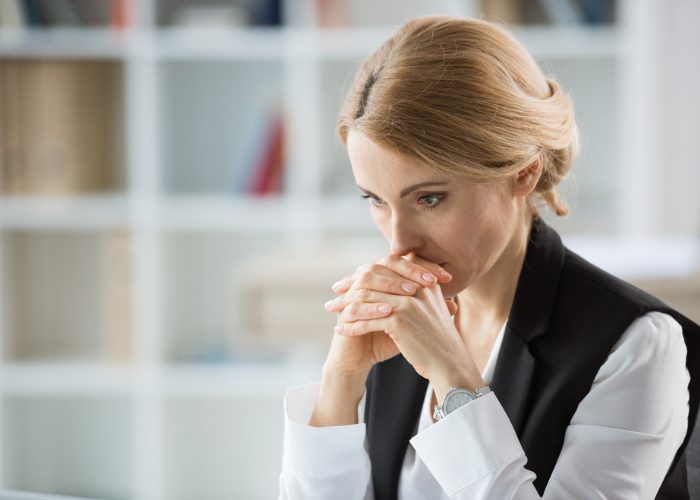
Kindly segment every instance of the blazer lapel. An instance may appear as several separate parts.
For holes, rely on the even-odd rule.
[[[393,358],[374,366],[368,381],[368,395],[370,403],[366,412],[368,451],[371,460],[375,499],[380,500],[395,500],[397,496],[399,478],[405,453],[410,439],[414,434],[429,381],[419,375],[400,353]]]
[[[496,395],[508,416],[516,432],[520,436],[524,426],[531,384],[537,363],[528,346],[533,341],[547,332],[564,258],[564,249],[559,235],[540,219],[533,222],[525,258],[519,277],[514,298],[490,387]]]

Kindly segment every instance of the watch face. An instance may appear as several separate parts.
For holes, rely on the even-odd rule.
[[[474,395],[466,390],[462,389],[453,391],[446,399],[444,404],[445,408],[445,414],[449,413],[453,411],[467,403],[475,399]]]

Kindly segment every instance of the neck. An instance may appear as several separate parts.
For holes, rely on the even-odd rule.
[[[520,225],[492,268],[476,282],[458,294],[456,298],[459,307],[456,319],[459,325],[466,327],[470,325],[501,325],[508,317],[512,305],[520,273],[524,260],[531,226],[530,222],[526,224]],[[464,333],[471,328],[459,328]]]

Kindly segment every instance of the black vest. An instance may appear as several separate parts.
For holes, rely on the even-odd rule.
[[[526,468],[536,474],[535,487],[542,496],[562,447],[566,429],[579,403],[589,391],[595,377],[615,343],[634,319],[651,311],[661,311],[672,315],[682,326],[688,353],[687,365],[691,378],[689,386],[690,403],[688,432],[674,459],[656,499],[688,499],[685,450],[695,423],[700,397],[700,327],[656,298],[594,266],[564,246],[558,234],[541,219],[533,223],[525,258],[490,386],[508,415],[527,457]],[[429,380],[418,375],[410,364],[400,354],[373,367],[368,377],[365,416],[375,498],[381,500],[397,500],[399,476],[409,440],[414,434]]]

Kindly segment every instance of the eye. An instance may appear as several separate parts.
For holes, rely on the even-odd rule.
[[[441,203],[445,196],[445,193],[436,193],[432,194],[424,195],[419,197],[419,200],[425,200],[426,208],[428,209],[432,209],[436,207]]]
[[[363,196],[361,197],[365,199],[370,199],[370,203],[375,206],[380,207],[382,203],[380,199],[375,197],[368,194],[361,195]]]

